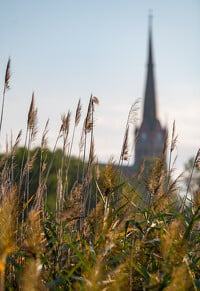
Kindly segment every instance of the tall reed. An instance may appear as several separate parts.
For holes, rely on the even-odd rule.
[[[17,160],[17,151],[22,135],[21,130],[14,141],[11,135],[10,149],[8,141],[6,152],[0,159],[0,290],[147,290],[198,290],[200,278],[200,244],[199,237],[200,201],[197,194],[192,200],[192,208],[187,202],[195,167],[199,167],[200,154],[198,150],[192,169],[185,195],[180,206],[178,197],[177,180],[172,177],[173,167],[172,154],[176,146],[175,122],[172,131],[169,163],[166,167],[167,139],[162,154],[149,165],[143,163],[138,173],[132,173],[132,177],[126,177],[123,172],[123,163],[130,157],[129,135],[131,127],[135,124],[137,103],[131,107],[126,125],[124,137],[118,165],[111,158],[106,165],[99,164],[95,152],[94,113],[99,100],[91,94],[83,126],[83,130],[79,150],[79,159],[74,163],[72,153],[76,129],[80,121],[82,108],[79,100],[76,110],[72,132],[70,132],[71,111],[62,115],[60,128],[51,154],[47,149],[48,121],[45,126],[39,148],[32,150],[32,144],[37,132],[37,112],[33,93],[27,120],[27,127],[21,160]],[[55,196],[56,211],[50,211],[47,203],[50,194],[48,183],[52,173],[56,179]],[[10,72],[10,62],[8,63],[5,81],[5,93],[9,86]],[[57,156],[58,142],[63,139],[58,164],[54,165]],[[37,165],[36,186],[33,189],[34,169]],[[71,172],[74,168],[76,173],[72,178]],[[4,100],[3,102],[1,119],[3,119]],[[144,181],[143,173],[147,174]]]

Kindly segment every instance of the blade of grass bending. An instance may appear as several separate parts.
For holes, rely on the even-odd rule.
[[[75,253],[76,253],[77,256],[80,260],[82,264],[86,269],[87,271],[91,272],[91,268],[88,262],[76,247],[71,243],[70,245]]]
[[[148,280],[149,279],[149,275],[147,271],[142,267],[137,264],[136,262],[132,261],[131,263],[134,268],[144,279]]]

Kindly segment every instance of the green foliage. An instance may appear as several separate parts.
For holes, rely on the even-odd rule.
[[[18,208],[17,196],[16,191],[1,198],[1,219],[7,218],[7,228],[3,227],[4,222],[0,223],[1,233],[5,233],[1,239],[1,259],[0,263],[1,277],[1,284],[10,288],[17,288],[39,290],[112,290],[117,289],[144,290],[198,290],[200,275],[199,229],[200,213],[200,204],[194,204],[192,208],[185,206],[184,213],[180,213],[172,202],[171,195],[165,185],[165,178],[166,172],[161,170],[161,164],[159,160],[149,167],[150,176],[142,189],[151,197],[146,204],[140,203],[139,192],[117,171],[117,167],[111,162],[101,169],[98,177],[94,175],[94,181],[91,180],[92,189],[98,197],[96,206],[84,218],[81,203],[89,184],[75,184],[73,188],[69,182],[70,195],[66,197],[61,213],[49,211],[43,203],[39,212],[34,208],[36,196],[29,203],[31,204],[26,219],[13,224],[15,218],[20,216],[21,208]],[[30,152],[30,158],[37,152],[29,177],[30,181],[30,194],[37,192],[38,183],[42,178],[38,176],[41,152],[37,149]],[[52,174],[61,168],[62,153],[57,150],[47,182],[47,190],[52,183],[58,184],[57,176]],[[20,147],[16,152],[14,160],[15,165],[14,177],[15,185],[19,183],[17,162],[21,165],[24,152]],[[76,172],[78,160],[72,159],[73,172],[72,181],[77,178]],[[52,159],[52,152],[45,150],[48,155],[46,161],[48,165]],[[5,164],[9,164],[12,157],[8,156],[2,167],[2,175]],[[117,192],[120,196],[117,209],[115,202]],[[53,203],[59,203],[58,198],[55,194]],[[24,183],[22,192],[26,187],[26,183]],[[15,216],[8,216],[11,212]],[[58,189],[52,188],[55,193]],[[43,172],[44,178],[47,172]],[[51,191],[47,194],[51,197]]]

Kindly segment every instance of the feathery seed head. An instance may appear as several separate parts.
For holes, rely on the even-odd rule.
[[[128,123],[133,124],[135,124],[137,122],[138,118],[138,114],[140,99],[136,100],[134,104],[133,103],[129,112],[128,119]]]
[[[199,171],[200,169],[200,149],[199,149],[195,158],[195,166]]]
[[[42,135],[41,144],[41,149],[44,150],[42,149],[47,148],[47,136],[48,130],[49,118],[46,123],[45,128]]]
[[[4,86],[5,84],[5,89],[9,89],[11,87],[9,87],[10,73],[10,62],[11,64],[10,56],[7,63],[7,65],[5,77],[5,81]]]
[[[170,152],[171,151],[172,152],[175,148],[177,141],[178,136],[174,134],[176,134],[175,124],[175,120],[173,123],[172,137],[171,146]]]
[[[75,126],[78,126],[79,122],[80,122],[81,114],[82,107],[80,98],[79,100],[76,111],[75,120]]]
[[[121,157],[122,160],[128,160],[128,140],[129,130],[129,126],[128,126],[125,133],[124,140],[122,148]]]
[[[67,116],[64,114],[61,116],[61,120],[62,122],[60,131],[67,136],[69,132],[70,120],[71,116],[71,112],[69,110]]]
[[[37,109],[35,107],[34,92],[32,94],[32,98],[29,110],[28,117],[28,128],[33,131],[34,131],[35,127],[36,129],[37,115]]]
[[[92,102],[97,105],[99,105],[99,99],[95,96],[92,97]]]

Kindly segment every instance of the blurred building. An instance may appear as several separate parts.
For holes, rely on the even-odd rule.
[[[162,154],[167,131],[165,127],[163,129],[158,118],[158,110],[157,106],[155,82],[154,69],[153,53],[152,36],[152,30],[151,15],[149,20],[148,51],[148,60],[147,67],[145,88],[143,108],[143,116],[142,121],[140,126],[135,129],[135,157],[134,168],[138,169],[142,163],[144,159],[152,159]]]

